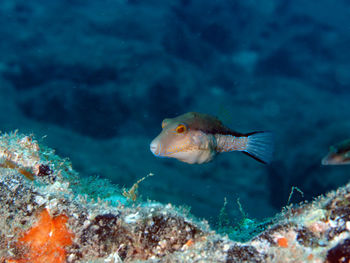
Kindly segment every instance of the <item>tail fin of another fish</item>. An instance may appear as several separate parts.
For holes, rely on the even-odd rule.
[[[273,153],[273,134],[270,132],[266,132],[258,131],[260,132],[255,132],[247,134],[246,135],[248,138],[247,147],[245,151],[243,151],[243,152],[256,160],[265,164],[267,164],[271,162]]]

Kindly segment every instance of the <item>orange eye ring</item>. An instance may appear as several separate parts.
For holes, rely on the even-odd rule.
[[[181,124],[177,126],[176,131],[176,132],[180,134],[181,133],[183,133],[187,131],[187,129],[186,125],[182,124]]]

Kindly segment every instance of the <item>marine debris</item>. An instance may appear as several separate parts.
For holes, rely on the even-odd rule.
[[[14,133],[0,135],[0,157],[4,164],[0,168],[0,262],[31,262],[35,263],[44,262],[75,262],[217,262],[229,263],[238,262],[322,262],[327,263],[346,262],[350,260],[349,246],[350,242],[350,184],[311,202],[287,207],[274,219],[270,226],[247,242],[236,242],[223,235],[211,230],[207,223],[196,219],[170,204],[165,205],[154,202],[112,205],[103,199],[96,201],[89,200],[74,189],[80,184],[78,175],[67,160],[56,156],[52,150],[40,144],[32,137]],[[24,169],[32,174],[33,179],[29,178],[19,168]]]

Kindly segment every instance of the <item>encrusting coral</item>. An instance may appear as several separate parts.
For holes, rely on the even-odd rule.
[[[277,215],[261,233],[244,243],[236,242],[211,230],[206,222],[196,220],[183,210],[153,202],[112,205],[106,201],[100,199],[96,202],[81,195],[81,189],[85,189],[69,162],[56,156],[52,150],[40,145],[31,137],[11,133],[0,136],[0,178],[0,263],[65,263],[81,263],[94,262],[98,263],[137,262],[161,263],[170,262],[204,262],[232,263],[249,262],[253,263],[304,262],[337,263],[350,261],[349,245],[350,241],[350,184],[319,198],[312,202],[286,208],[281,214]],[[23,170],[30,172],[33,178],[26,176]],[[94,194],[105,189],[94,189]],[[89,187],[94,187],[93,183],[89,182]]]

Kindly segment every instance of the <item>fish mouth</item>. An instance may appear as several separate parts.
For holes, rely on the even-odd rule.
[[[150,151],[156,156],[160,156],[160,151],[158,149],[158,144],[156,142],[152,141],[150,145]]]
[[[152,141],[150,145],[150,150],[153,154],[154,156],[159,157],[168,157],[165,155],[167,155],[166,151],[162,151],[162,147],[161,143],[159,143],[156,141]]]
[[[152,141],[150,145],[150,151],[157,157],[170,157],[176,158],[175,154],[189,152],[193,151],[196,147],[182,146],[170,147],[170,149],[161,149],[164,148],[161,143],[156,142]]]
[[[327,156],[323,158],[321,162],[322,165],[329,165],[330,163],[329,164],[329,160],[328,156]]]

